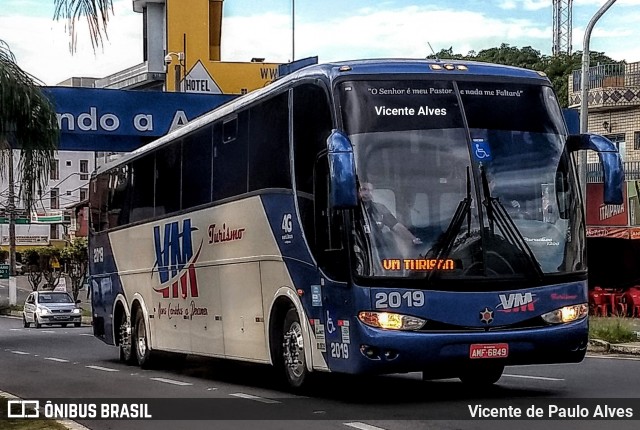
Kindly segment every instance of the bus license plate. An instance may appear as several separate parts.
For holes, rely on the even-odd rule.
[[[470,353],[469,357],[472,359],[481,359],[500,358],[504,358],[508,357],[509,347],[507,343],[500,343],[496,344],[474,344],[470,345]]]

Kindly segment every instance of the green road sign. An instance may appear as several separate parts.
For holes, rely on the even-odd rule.
[[[26,218],[16,218],[15,222],[17,223],[15,224],[30,224],[30,219]],[[7,217],[0,217],[0,224],[8,224],[9,222],[9,218]]]
[[[10,271],[10,265],[8,264],[0,264],[0,279],[9,279]]]

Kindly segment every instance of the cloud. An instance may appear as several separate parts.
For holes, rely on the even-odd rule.
[[[0,38],[6,41],[14,54],[18,65],[46,85],[54,85],[72,76],[103,77],[143,62],[142,45],[142,14],[132,12],[130,1],[120,0],[114,2],[114,15],[108,22],[108,39],[104,41],[104,47],[93,52],[85,22],[81,21],[77,26],[77,51],[71,55],[69,48],[70,37],[66,31],[66,21],[56,22],[49,16],[24,16],[6,15],[0,16]]]
[[[370,57],[398,57],[423,58],[430,53],[429,42],[436,51],[453,46],[455,52],[466,54],[468,48],[477,50],[497,46],[503,42],[514,45],[548,44],[550,49],[550,28],[528,19],[497,19],[478,12],[410,6],[385,10],[364,9],[351,16],[316,22],[304,22],[296,25],[296,58],[318,55],[321,61],[331,61]],[[266,57],[268,61],[287,61],[291,56],[291,29],[289,16],[272,14],[268,16],[237,17],[226,20],[223,24],[223,61],[246,60],[253,56]],[[253,32],[247,32],[245,28],[252,28]]]

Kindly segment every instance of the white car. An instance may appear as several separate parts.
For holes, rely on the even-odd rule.
[[[59,291],[34,291],[26,299],[23,310],[23,323],[25,328],[29,327],[32,322],[37,329],[46,324],[60,324],[65,328],[69,323],[73,323],[75,327],[81,326],[81,309],[76,306],[80,301],[74,302],[72,298],[67,292]]]

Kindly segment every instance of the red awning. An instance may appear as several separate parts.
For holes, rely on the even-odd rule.
[[[587,229],[587,237],[592,238],[609,238],[632,239],[640,239],[640,227],[610,227],[592,226],[588,226]]]

